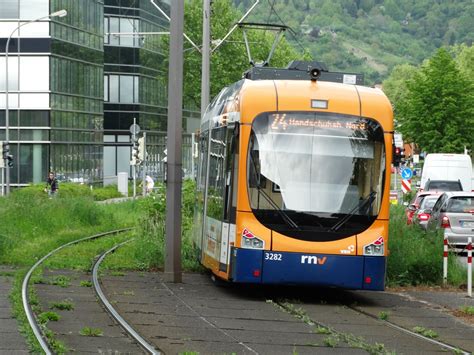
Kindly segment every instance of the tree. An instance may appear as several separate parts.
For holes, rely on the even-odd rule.
[[[399,110],[400,126],[399,130],[411,141],[418,144],[421,149],[430,153],[438,152],[453,153],[462,153],[465,146],[472,150],[474,133],[474,107],[473,84],[460,72],[451,56],[446,49],[441,48],[414,76],[407,84],[408,92],[406,99],[400,103]]]
[[[409,95],[407,84],[408,81],[412,80],[417,70],[417,67],[407,64],[403,64],[395,67],[388,78],[383,82],[383,90],[391,101],[394,111],[395,119],[397,123],[401,120],[399,111],[400,111],[399,107],[406,101]]]
[[[211,98],[218,94],[221,89],[230,84],[241,79],[243,73],[250,68],[246,50],[244,45],[241,31],[237,30],[211,56],[211,83],[210,87]],[[227,0],[214,0],[212,4],[211,25],[211,40],[216,41],[222,39],[243,14]],[[195,102],[196,107],[200,107],[201,73],[201,54],[194,50],[186,51],[184,66],[184,93],[185,101]],[[202,1],[191,1],[186,3],[185,20],[185,31],[196,43],[202,43]],[[274,35],[269,31],[249,31],[248,38],[251,43],[252,56],[259,60],[266,59],[273,43]],[[308,56],[299,54],[283,37],[279,43],[271,61],[271,66],[279,67],[286,66],[291,60],[300,59]]]

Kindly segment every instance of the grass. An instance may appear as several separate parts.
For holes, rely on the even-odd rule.
[[[41,324],[46,324],[50,321],[59,321],[61,317],[55,312],[47,311],[48,312],[43,312],[38,315],[38,322]]]
[[[474,315],[474,306],[463,306],[459,308],[460,312],[461,312],[467,315],[472,316]]]
[[[60,302],[54,302],[50,303],[50,309],[62,310],[66,310],[69,311],[74,309],[74,303],[70,300],[64,300]]]
[[[2,221],[0,228],[0,264],[23,266],[31,265],[31,261],[46,254],[58,246],[70,241],[101,232],[135,225],[141,213],[140,201],[135,202],[131,201],[119,204],[97,205],[90,196],[80,196],[68,198],[59,197],[51,200],[44,196],[18,190],[7,198],[0,199],[0,214]]]
[[[384,311],[380,311],[382,312],[379,312],[378,318],[381,320],[388,320],[389,316],[389,312]]]
[[[54,276],[52,280],[49,283],[49,284],[54,285],[61,286],[59,287],[65,288],[69,287],[71,279],[69,277],[62,275],[56,275],[58,276]]]
[[[413,328],[413,331],[428,338],[429,338],[433,339],[438,337],[438,334],[434,331],[430,329],[419,326],[417,326]]]
[[[391,206],[390,224],[389,231],[389,254],[387,264],[387,283],[389,286],[426,285],[442,285],[442,273],[443,239],[441,231],[427,233],[419,228],[418,226],[406,225],[406,218],[404,212],[405,206]],[[454,255],[450,255],[448,262],[448,281],[451,285],[458,286],[465,282],[465,272],[460,264],[459,265]]]
[[[99,328],[98,328],[85,327],[80,330],[79,334],[83,336],[92,337],[98,337],[103,336],[103,331]]]
[[[26,338],[32,353],[40,353],[41,350],[29,326],[23,310],[21,298],[21,283],[28,267],[41,257],[64,243],[101,232],[135,225],[142,212],[141,201],[132,201],[119,204],[99,205],[94,202],[94,198],[88,187],[77,185],[65,184],[60,187],[60,197],[53,199],[48,199],[41,186],[34,186],[14,191],[10,196],[0,199],[0,217],[2,222],[0,226],[0,264],[18,266],[15,276],[14,286],[10,296],[13,306],[13,312],[18,321],[20,331]],[[54,339],[54,333],[50,332],[47,334],[56,353],[64,353],[66,349],[62,343]],[[74,254],[69,261],[66,257],[62,262],[56,261],[56,266],[74,265],[76,256]],[[45,279],[36,272],[31,282],[46,283]],[[66,286],[67,282],[64,278],[53,281],[60,286]],[[37,300],[30,298],[33,308],[38,312]],[[91,257],[86,263],[90,268]],[[30,286],[30,292],[34,293],[34,288]]]
[[[83,287],[92,287],[93,285],[94,284],[90,281],[86,280],[82,280],[81,282],[80,280],[80,286]]]
[[[129,269],[140,270],[161,270],[164,265],[165,251],[164,253],[165,241],[166,194],[165,188],[163,184],[157,184],[157,191],[151,196],[142,200],[142,207],[145,212],[139,222],[139,226],[136,230],[134,240],[118,249],[114,254],[107,257],[103,264],[104,268],[119,270],[125,270]],[[182,206],[182,258],[183,270],[188,271],[200,271],[202,269],[196,258],[196,251],[193,245],[191,234],[193,225],[193,221],[195,201],[195,183],[189,180],[185,180],[183,185]]]
[[[370,354],[390,354],[392,353],[385,348],[384,344],[378,343],[370,343],[362,337],[356,336],[350,333],[340,332],[330,327],[323,325],[312,319],[307,315],[305,310],[300,307],[296,307],[293,303],[284,300],[276,302],[272,300],[265,301],[272,304],[281,310],[290,314],[307,324],[315,327],[314,332],[318,334],[322,334],[329,335],[323,339],[323,344],[328,347],[335,347],[342,343],[348,344],[350,348],[362,349],[366,351]]]

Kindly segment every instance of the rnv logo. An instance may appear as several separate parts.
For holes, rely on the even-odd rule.
[[[327,259],[327,257],[323,257],[317,258],[319,257],[315,256],[302,255],[301,258],[301,264],[309,264],[320,265],[324,265]]]

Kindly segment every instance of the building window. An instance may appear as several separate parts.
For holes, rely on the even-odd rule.
[[[18,19],[19,15],[18,0],[3,0],[1,5],[0,8],[0,18],[5,19]]]
[[[117,103],[139,103],[139,77],[132,75],[104,75],[104,99],[106,102]]]
[[[104,20],[104,44],[107,44],[115,46],[136,47],[141,47],[141,42],[139,36],[134,33],[139,32],[139,20],[134,18],[126,17],[105,17]]]

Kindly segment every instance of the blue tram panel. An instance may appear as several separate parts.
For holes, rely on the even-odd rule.
[[[313,285],[335,287],[350,289],[384,290],[385,274],[385,257],[345,256],[318,254],[309,254],[286,252],[279,252],[234,248],[232,252],[231,271],[233,282],[275,284]]]

